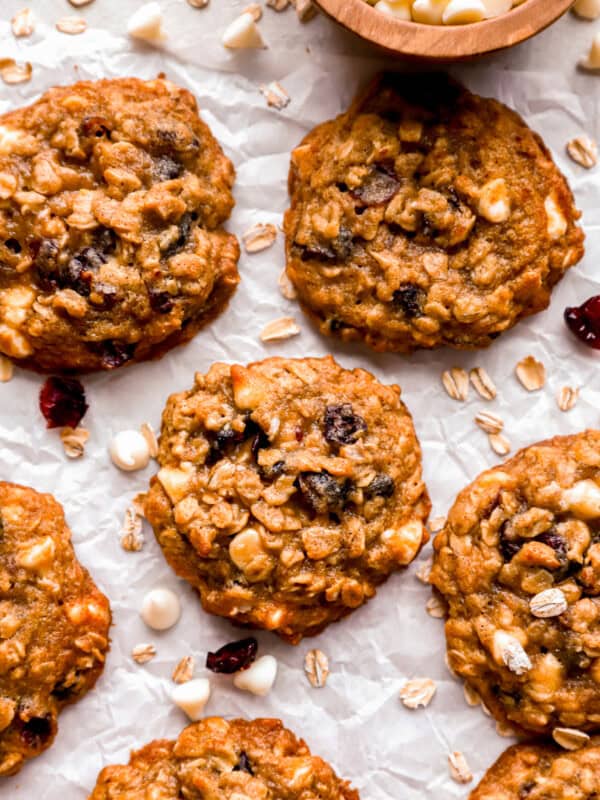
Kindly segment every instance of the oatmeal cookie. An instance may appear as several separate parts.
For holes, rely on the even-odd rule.
[[[129,78],[80,83],[51,89],[32,106],[0,116],[0,351],[22,366],[44,371],[86,371],[108,369],[159,355],[189,338],[224,308],[238,281],[237,264],[239,249],[236,239],[221,228],[232,208],[233,167],[198,114],[193,95],[163,79],[148,81]]]
[[[516,745],[506,750],[488,771],[479,785],[470,795],[470,800],[595,800],[600,794],[600,741],[572,753],[549,745],[533,744]]]
[[[111,615],[108,601],[76,559],[62,508],[50,495],[40,494],[29,488],[0,481],[0,776],[12,775],[20,770],[26,759],[35,757],[51,745],[57,731],[57,717],[63,707],[80,699],[95,683],[102,671],[109,644],[108,633]]]
[[[287,271],[303,308],[324,332],[348,340],[361,339],[375,349],[403,352],[445,345],[461,348],[482,348],[520,319],[548,307],[552,287],[583,255],[583,233],[574,223],[579,217],[570,189],[539,136],[530,130],[516,113],[495,100],[478,97],[443,75],[389,75],[380,76],[345,114],[314,129],[293,153],[289,181],[291,207],[286,214]]]
[[[431,507],[421,472],[421,453],[412,422],[397,386],[384,386],[363,369],[345,370],[330,357],[298,359],[271,358],[248,366],[214,364],[206,375],[197,374],[193,389],[170,397],[164,412],[158,459],[161,467],[147,495],[144,511],[173,570],[198,589],[205,610],[243,624],[272,630],[293,644],[346,615],[369,599],[393,571],[411,562],[427,539],[424,523]]]
[[[203,800],[238,800],[242,798],[261,800],[359,800],[359,794],[345,781],[338,778],[329,765],[311,753],[304,741],[297,738],[276,719],[238,720],[227,721],[214,716],[188,726],[175,741],[155,741],[133,754],[128,765],[106,767],[101,773],[89,800],[148,800],[152,798],[171,800],[199,798]]]
[[[435,558],[430,580],[449,603],[446,630],[449,666],[477,692],[496,718],[519,729],[546,735],[558,727],[600,732],[600,431],[590,430],[577,435],[559,437],[526,447],[505,463],[482,474],[458,496],[448,516],[446,526],[434,541]]]

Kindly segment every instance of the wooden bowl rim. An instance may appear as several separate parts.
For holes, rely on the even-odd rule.
[[[480,55],[515,45],[538,33],[555,21],[571,7],[573,0],[528,0],[505,14],[485,21],[465,25],[443,26],[431,25],[401,20],[382,14],[363,0],[315,0],[322,10],[345,27],[365,39],[399,55],[432,59],[447,60],[457,59]]]

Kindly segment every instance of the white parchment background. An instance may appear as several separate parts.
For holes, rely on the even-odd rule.
[[[60,717],[60,732],[54,746],[15,777],[0,782],[0,797],[20,800],[85,800],[103,764],[126,761],[130,749],[158,737],[175,737],[187,720],[168,700],[172,667],[183,655],[196,655],[201,676],[206,652],[240,635],[225,622],[205,615],[190,589],[171,575],[149,530],[143,552],[132,555],[121,550],[118,533],[129,500],[145,487],[154,467],[133,475],[117,472],[106,453],[112,433],[148,421],[157,426],[167,394],[190,386],[195,370],[205,371],[213,360],[254,360],[273,354],[300,356],[333,353],[344,366],[364,366],[385,381],[400,383],[423,445],[425,474],[437,515],[445,513],[459,488],[497,459],[471,419],[484,407],[503,415],[513,449],[549,435],[575,431],[598,424],[598,355],[579,346],[563,328],[562,309],[597,292],[600,254],[597,218],[600,196],[597,171],[588,172],[569,161],[564,152],[565,141],[583,132],[599,136],[598,108],[600,77],[576,72],[576,64],[598,26],[567,17],[533,41],[506,53],[453,70],[473,89],[493,95],[516,108],[543,135],[575,189],[588,237],[586,258],[558,287],[550,309],[501,337],[490,350],[473,354],[449,352],[423,353],[410,358],[376,354],[319,337],[294,305],[280,296],[276,282],[283,265],[282,241],[265,253],[240,258],[242,282],[227,312],[192,342],[156,362],[84,379],[91,408],[84,420],[92,435],[83,460],[67,462],[56,432],[46,431],[36,403],[41,377],[18,370],[13,382],[0,385],[0,477],[54,493],[65,507],[79,557],[111,599],[115,621],[107,667],[97,689]],[[182,0],[163,0],[168,38],[162,51],[121,39],[127,17],[140,0],[98,0],[83,11],[92,27],[81,37],[67,37],[51,30],[61,15],[75,13],[65,0],[32,0],[29,4],[44,23],[30,40],[13,41],[7,21],[25,2],[0,0],[0,55],[29,59],[35,67],[32,83],[15,87],[0,86],[0,113],[35,98],[50,85],[88,78],[134,75],[150,78],[162,71],[195,92],[206,119],[237,167],[236,206],[229,228],[239,235],[253,222],[279,222],[286,205],[286,175],[290,151],[313,125],[340,112],[378,65],[375,54],[322,18],[300,27],[291,11],[278,15],[267,8],[262,24],[270,50],[232,55],[222,49],[218,35],[247,1],[213,0],[208,10],[193,10]],[[428,590],[416,580],[414,567],[390,580],[370,604],[317,638],[293,648],[266,634],[259,634],[261,652],[276,654],[280,665],[276,686],[266,699],[235,691],[228,679],[215,678],[208,714],[279,717],[360,789],[364,800],[467,797],[469,789],[448,780],[447,751],[463,750],[478,778],[507,744],[480,710],[466,707],[461,686],[446,673],[442,624],[424,613]],[[488,405],[472,395],[467,405],[453,402],[440,387],[443,368],[484,365],[499,386],[499,399]],[[179,625],[163,635],[146,630],[137,613],[145,591],[160,584],[172,587],[182,598],[184,613]],[[438,681],[438,694],[428,709],[411,713],[400,704],[397,693],[404,679],[423,675]],[[529,396],[513,377],[514,364],[531,352],[549,368],[545,391]],[[305,652],[316,645],[328,654],[333,670],[325,690],[310,689],[301,670]],[[279,344],[263,345],[257,335],[266,321],[292,314],[303,324],[301,336]],[[285,112],[269,109],[258,91],[259,83],[279,79],[293,98]],[[578,406],[568,414],[559,413],[554,396],[563,384],[583,387]],[[137,666],[130,658],[131,647],[143,641],[154,641],[159,654],[148,666]]]

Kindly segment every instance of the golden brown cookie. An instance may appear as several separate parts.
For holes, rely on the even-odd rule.
[[[391,573],[412,561],[428,537],[424,525],[431,506],[421,473],[421,451],[412,423],[397,386],[384,386],[363,369],[345,370],[330,357],[298,359],[272,358],[246,366],[215,363],[206,375],[197,374],[193,389],[170,397],[164,412],[158,459],[161,467],[146,498],[146,513],[166,557],[176,572],[198,589],[205,610],[243,624],[273,630],[291,643],[316,633],[366,602]]]
[[[96,587],[87,571],[77,561],[62,508],[50,495],[37,493],[32,489],[0,481],[0,776],[12,775],[20,770],[26,759],[35,757],[51,745],[57,731],[57,717],[63,707],[78,700],[93,687],[102,670],[109,644],[108,633],[111,618],[108,600]]]
[[[485,472],[458,495],[442,532],[434,539],[435,558],[430,580],[448,602],[446,629],[449,666],[477,692],[496,718],[533,733],[550,734],[558,727],[600,732],[600,431],[590,430],[577,435],[559,437],[526,447],[505,463]]]
[[[359,800],[359,795],[347,781],[341,780],[321,758],[312,755],[305,742],[297,738],[276,719],[236,720],[228,721],[212,716],[185,728],[176,741],[155,741],[133,754],[128,765],[106,767],[101,773],[89,800],[178,800],[182,798],[209,800],[238,800],[243,797],[259,800]]]
[[[22,366],[45,371],[83,371],[108,369],[155,356],[188,339],[224,308],[238,281],[237,264],[239,249],[236,239],[221,228],[231,211],[234,169],[199,115],[191,93],[163,79],[148,81],[128,78],[83,83],[50,89],[34,105],[0,116],[0,351]]]
[[[600,793],[600,744],[596,741],[580,750],[569,752],[550,745],[536,744],[523,744],[514,746],[505,751],[488,771],[479,785],[470,795],[470,800],[596,800]]]
[[[568,186],[539,136],[513,111],[495,100],[474,95],[444,75],[381,75],[366,92],[358,97],[346,113],[313,129],[293,153],[289,178],[291,207],[286,214],[287,270],[302,306],[323,332],[349,340],[362,340],[375,349],[403,352],[446,345],[461,348],[482,348],[522,318],[547,308],[553,286],[583,255],[583,233],[574,222],[580,217]]]

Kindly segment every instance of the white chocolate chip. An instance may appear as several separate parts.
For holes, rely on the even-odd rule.
[[[568,225],[567,221],[563,214],[556,198],[553,194],[546,197],[544,205],[547,217],[547,231],[549,236],[552,240],[556,240],[566,233]]]
[[[165,630],[174,626],[180,618],[181,608],[179,599],[175,593],[168,589],[164,588],[157,588],[149,592],[145,595],[140,613],[143,620],[147,626],[155,630]]]
[[[494,633],[493,642],[493,655],[496,661],[507,666],[509,670],[517,675],[521,675],[527,672],[532,668],[532,664],[524,648],[516,637],[502,630],[498,630]]]
[[[233,679],[233,683],[237,688],[251,693],[258,696],[265,696],[269,692],[273,685],[277,674],[277,660],[271,655],[265,655],[258,659],[247,669],[236,673]]]
[[[141,432],[133,430],[126,430],[120,432],[114,436],[109,446],[109,450],[112,461],[119,469],[126,471],[133,471],[143,469],[148,465],[150,458],[150,448],[147,440]]]
[[[576,0],[572,8],[574,13],[583,18],[592,20],[600,17],[600,0]]]
[[[152,42],[159,42],[165,39],[165,35],[163,29],[163,16],[162,11],[158,2],[149,2],[139,7],[130,17],[127,24],[127,32],[131,37],[145,41]]]
[[[201,678],[188,681],[177,686],[171,693],[171,698],[174,704],[184,711],[191,721],[196,722],[202,718],[205,707],[210,697],[211,690],[209,680]]]
[[[593,480],[589,479],[577,482],[569,489],[564,492],[563,499],[566,506],[574,515],[583,520],[595,519],[600,517],[600,487]]]
[[[499,178],[490,181],[485,184],[480,191],[479,198],[479,214],[489,221],[496,224],[504,222],[509,218],[511,209],[510,206],[510,198],[505,179]]]
[[[441,25],[443,20],[443,14],[450,0],[415,0],[412,7],[412,19],[416,22],[426,24],[430,24]]]
[[[55,546],[53,538],[48,536],[37,542],[27,549],[22,552],[17,559],[18,565],[30,571],[38,571],[42,570],[50,564],[54,557],[55,553]]]
[[[398,564],[403,565],[408,565],[416,556],[422,543],[424,535],[424,528],[421,520],[410,520],[399,528],[394,528],[386,529],[381,535],[381,539],[391,551]]]
[[[471,23],[480,21],[486,18],[486,10],[481,0],[450,0],[443,14],[442,20],[445,25],[458,25]]]
[[[250,12],[245,12],[235,19],[226,29],[222,38],[222,42],[225,47],[231,49],[261,49],[266,47],[265,43],[259,29],[253,16]]]

